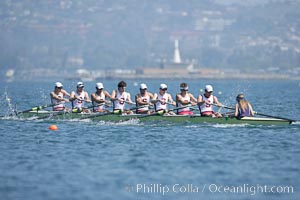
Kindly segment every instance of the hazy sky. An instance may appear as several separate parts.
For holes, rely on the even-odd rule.
[[[263,4],[271,0],[241,0],[243,1],[239,0],[212,0],[215,2],[221,4],[230,4],[234,3],[241,4],[254,5],[259,4]]]

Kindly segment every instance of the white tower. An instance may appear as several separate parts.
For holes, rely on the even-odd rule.
[[[176,38],[175,42],[174,57],[174,61],[173,59],[174,63],[179,64],[181,63],[180,53],[179,48],[179,42]]]

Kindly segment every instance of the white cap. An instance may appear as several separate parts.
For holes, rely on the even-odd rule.
[[[160,84],[160,89],[167,89],[167,85],[165,84]]]
[[[189,89],[188,86],[186,87],[180,87],[180,90],[188,90]]]
[[[147,89],[147,85],[143,83],[141,84],[140,85],[140,89]]]
[[[77,87],[84,87],[84,86],[83,82],[78,82],[77,85]]]
[[[96,83],[96,88],[101,89],[105,88],[104,87],[103,84],[99,82],[100,83]]]
[[[212,92],[213,91],[213,87],[211,85],[207,85],[206,84],[205,89],[207,92]]]
[[[63,86],[61,82],[56,82],[55,85],[55,87],[63,87]]]

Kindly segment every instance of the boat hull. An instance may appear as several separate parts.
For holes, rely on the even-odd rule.
[[[32,112],[25,113],[18,115],[19,118],[46,119],[81,119],[79,120],[89,119],[95,121],[105,121],[118,122],[127,121],[133,119],[137,119],[142,122],[149,121],[163,121],[179,123],[203,123],[226,124],[248,124],[259,125],[263,124],[270,125],[286,125],[291,124],[291,121],[287,120],[271,118],[259,117],[246,117],[239,119],[232,117],[227,116],[219,118],[206,117],[202,117],[199,115],[184,116],[182,115],[170,115],[166,116],[158,115],[142,115],[138,114],[128,115],[120,115],[109,113],[110,114],[94,113],[67,113],[51,111],[30,111]]]

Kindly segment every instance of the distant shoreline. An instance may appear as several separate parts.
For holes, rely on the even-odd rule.
[[[73,76],[71,77],[62,77],[58,76],[54,77],[36,77],[26,78],[24,77],[20,78],[2,79],[3,81],[8,83],[11,82],[38,81],[44,82],[48,81],[59,80],[72,81],[72,80],[76,81],[93,82],[108,80],[195,80],[199,79],[214,80],[271,80],[287,81],[286,80],[300,81],[300,77],[298,76],[293,77],[284,75],[261,75],[245,74],[242,76],[234,75],[230,76],[226,75],[222,76],[206,76],[208,75],[202,76],[148,76],[125,76],[103,77],[98,77],[94,79],[88,79],[80,77]]]

